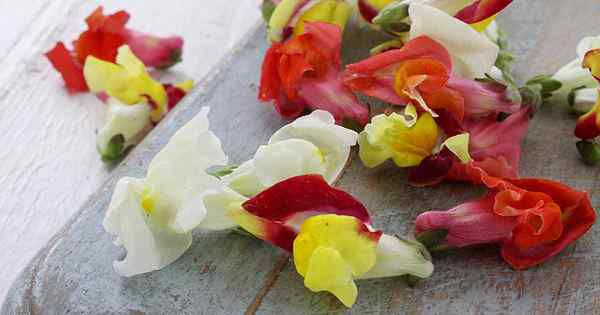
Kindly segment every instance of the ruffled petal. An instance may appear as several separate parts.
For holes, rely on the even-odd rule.
[[[227,158],[221,148],[221,142],[209,129],[208,113],[209,109],[205,106],[194,118],[175,133],[167,144],[153,159],[148,166],[147,179],[147,195],[166,208],[177,209],[184,206],[197,195],[203,191],[220,186],[218,179],[209,175],[204,171],[211,166],[227,164]]]
[[[141,195],[144,184],[142,180],[125,177],[121,179],[116,186],[110,204],[103,222],[103,226],[107,232],[116,236],[119,242],[127,251],[127,255],[123,260],[114,262],[115,271],[123,276],[131,276],[160,269],[170,264],[182,255],[191,245],[192,237],[190,233],[180,233],[176,231],[158,226],[147,219],[141,206]]]
[[[467,24],[431,6],[417,3],[412,3],[409,8],[409,14],[411,19],[410,40],[425,35],[441,43],[448,51],[452,57],[454,67],[452,72],[456,75],[466,79],[481,78],[491,69],[495,62],[499,51],[498,47],[484,36],[476,31]]]

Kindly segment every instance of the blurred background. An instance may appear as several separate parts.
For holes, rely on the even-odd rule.
[[[106,14],[123,9],[131,14],[128,27],[156,35],[179,35],[185,39],[183,61],[171,69],[199,81],[260,19],[259,0],[214,1],[182,0],[163,1],[133,0],[122,1],[58,0],[0,0],[0,27],[2,34],[0,41],[0,277],[0,305],[14,278],[36,253],[84,203],[106,179],[110,171],[101,160],[96,150],[96,134],[104,120],[105,106],[91,94],[69,95],[63,86],[63,82],[43,54],[54,46],[57,41],[64,41],[67,46],[86,28],[84,20],[98,5],[103,5]]]

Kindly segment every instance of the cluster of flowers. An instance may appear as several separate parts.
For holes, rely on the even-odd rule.
[[[151,161],[145,178],[122,178],[117,184],[103,225],[128,252],[124,260],[114,262],[115,270],[125,277],[161,269],[180,257],[191,245],[194,228],[210,231],[239,228],[292,254],[295,267],[310,291],[328,291],[350,308],[359,295],[354,280],[409,275],[424,278],[434,273],[430,252],[481,244],[499,244],[504,261],[517,270],[542,264],[587,232],[597,219],[587,194],[551,180],[518,177],[520,146],[535,108],[544,97],[560,88],[549,78],[536,78],[518,89],[508,72],[510,57],[504,50],[505,44],[493,18],[512,1],[492,0],[432,0],[410,1],[358,0],[360,16],[377,29],[397,37],[373,50],[370,58],[343,67],[341,61],[342,32],[352,12],[350,4],[342,0],[267,0],[263,6],[272,45],[265,54],[258,99],[272,102],[280,116],[297,119],[274,133],[267,144],[259,147],[253,158],[236,167],[229,167],[219,139],[210,130],[207,107],[173,136],[168,144]],[[392,236],[376,229],[365,206],[350,195],[332,186],[346,165],[352,146],[357,145],[363,165],[374,168],[391,159],[398,167],[407,168],[410,182],[419,186],[434,185],[446,180],[466,181],[488,188],[485,196],[444,211],[427,211],[416,217],[415,241]],[[377,114],[360,100],[367,97],[392,105]],[[596,59],[585,59],[594,72],[599,70]]]
[[[573,113],[580,115],[574,133],[577,138],[582,139],[576,144],[584,162],[593,165],[597,165],[600,160],[600,147],[595,140],[600,134],[600,116],[597,115],[600,110],[600,97],[599,93],[600,85],[600,36],[583,38],[579,43],[577,47],[577,53],[578,57],[558,70],[551,78],[560,84],[561,88],[549,95],[563,102],[567,101]]]
[[[182,99],[193,86],[193,81],[188,80],[178,84],[160,83],[151,77],[146,68],[166,69],[181,61],[183,41],[180,37],[161,38],[126,28],[129,17],[128,12],[120,11],[110,15],[103,15],[103,7],[99,7],[86,18],[87,29],[73,43],[73,50],[69,51],[62,42],[58,42],[46,55],[56,70],[61,74],[69,93],[85,92],[89,91],[96,94],[100,100],[108,105],[106,122],[99,132],[97,140],[98,151],[105,162],[114,162],[120,160],[132,146],[140,142],[146,133],[157,123]]]

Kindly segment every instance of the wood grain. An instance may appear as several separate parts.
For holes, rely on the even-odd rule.
[[[132,15],[129,24],[132,28],[163,35],[179,34],[185,38],[184,61],[172,70],[197,79],[207,74],[259,18],[258,0],[214,1],[179,0],[175,5],[159,1],[131,0],[127,1],[41,0],[22,1],[6,0],[0,2],[2,36],[0,36],[0,143],[4,149],[0,153],[0,241],[0,302],[2,302],[11,282],[25,265],[107,179],[111,171],[100,161],[95,145],[97,129],[103,125],[105,107],[95,97],[88,95],[71,96],[66,93],[60,78],[42,54],[60,40],[68,44],[85,28],[84,19],[98,4],[103,4],[107,13],[126,8]]]
[[[112,270],[111,262],[122,254],[100,226],[115,181],[123,175],[141,176],[148,162],[174,132],[204,105],[212,106],[210,117],[217,134],[234,162],[246,159],[283,123],[275,114],[273,109],[255,100],[259,64],[265,49],[264,30],[247,37],[248,41],[219,71],[204,81],[203,87],[196,90],[111,174],[110,180],[86,204],[79,213],[30,264],[13,287],[2,312],[9,314],[34,313],[118,313],[239,314],[245,312],[261,314],[351,313],[470,314],[490,313],[495,314],[596,314],[600,305],[600,251],[600,237],[596,228],[574,245],[541,267],[517,273],[502,262],[496,247],[482,247],[461,251],[455,255],[436,260],[436,270],[433,276],[411,289],[399,278],[359,281],[359,302],[349,311],[329,294],[308,292],[291,264],[280,258],[283,252],[262,242],[230,233],[194,234],[194,246],[178,261],[161,271],[129,278],[120,278]],[[591,32],[600,8],[588,0],[559,1],[532,0],[516,1],[502,18],[518,60],[515,72],[521,81],[539,72],[551,72],[574,57],[574,48],[578,38]],[[446,184],[433,188],[415,188],[407,185],[406,173],[390,164],[371,170],[365,169],[355,157],[337,185],[361,199],[374,215],[374,224],[387,232],[410,236],[414,219],[418,213],[431,209],[451,207],[481,194],[482,189],[464,184]],[[597,192],[598,169],[583,165],[579,160],[573,138],[574,118],[568,115],[564,104],[555,104],[538,113],[524,144],[521,171],[524,176],[545,177],[563,181],[576,188],[589,191],[596,208],[600,202]],[[366,30],[358,33],[364,45],[378,39]],[[353,51],[344,59],[351,60],[364,53]]]

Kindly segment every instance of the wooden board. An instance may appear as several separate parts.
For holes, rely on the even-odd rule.
[[[149,161],[175,131],[205,105],[213,107],[210,116],[215,133],[223,140],[224,149],[235,163],[250,157],[258,145],[266,142],[271,133],[283,124],[271,108],[255,100],[260,61],[267,46],[262,28],[248,36],[246,44],[239,47],[219,71],[205,80],[202,88],[196,90],[134,150],[103,187],[82,209],[80,213],[41,251],[15,283],[2,310],[3,314],[71,313],[176,314],[292,314],[348,312],[358,314],[380,313],[445,314],[496,313],[541,314],[556,313],[600,313],[600,249],[600,236],[597,228],[552,260],[540,267],[517,273],[503,263],[494,246],[465,250],[453,256],[435,260],[436,270],[433,276],[411,289],[399,278],[359,281],[359,298],[354,308],[348,310],[327,293],[313,294],[306,289],[285,252],[259,241],[229,232],[205,234],[196,232],[192,248],[176,262],[163,270],[130,278],[122,278],[112,271],[112,261],[123,255],[123,251],[112,244],[112,238],[103,230],[101,223],[115,182],[124,175],[142,176]],[[554,1],[515,1],[500,21],[510,35],[510,42],[519,60],[515,69],[518,78],[524,79],[540,72],[551,72],[574,57],[575,45],[580,37],[600,32],[592,28],[600,15],[600,6],[588,0]],[[454,206],[482,193],[481,189],[465,184],[446,184],[433,188],[415,188],[408,185],[403,171],[389,164],[373,170],[365,169],[355,157],[337,185],[362,200],[373,213],[375,226],[391,234],[411,235],[415,216],[423,211]],[[575,121],[563,104],[553,104],[536,115],[524,144],[521,170],[523,175],[551,178],[590,192],[594,206],[598,206],[598,170],[580,163],[572,134]],[[359,42],[367,46],[378,38],[367,30],[359,30]],[[346,60],[353,60],[365,54],[352,49]]]

